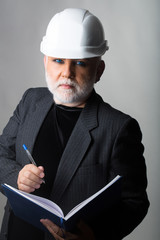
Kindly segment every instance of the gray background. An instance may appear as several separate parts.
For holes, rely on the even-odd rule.
[[[103,57],[106,62],[106,70],[101,80],[96,87],[97,91],[103,96],[104,100],[121,110],[128,113],[134,117],[139,121],[143,134],[143,142],[145,146],[145,154],[148,171],[148,193],[151,204],[148,215],[142,223],[138,226],[135,231],[124,239],[131,240],[159,240],[160,236],[159,218],[160,186],[158,181],[159,177],[160,163],[159,159],[160,153],[160,148],[159,144],[160,140],[159,121],[160,117],[159,98],[159,65],[160,59],[159,44],[160,40],[159,35],[160,28],[159,23],[159,12],[160,2],[156,0],[101,0],[97,1],[89,0],[84,1],[68,0],[61,1],[47,0],[0,0],[0,132],[4,127],[24,92],[28,87],[45,86],[43,63],[43,57],[39,50],[39,45],[51,17],[57,12],[62,10],[67,7],[77,7],[86,8],[99,17],[103,23],[110,48],[109,52]],[[0,224],[3,214],[3,208],[6,200],[4,196],[0,193]]]

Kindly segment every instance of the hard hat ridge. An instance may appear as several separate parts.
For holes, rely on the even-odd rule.
[[[106,39],[104,41],[104,34],[103,27],[101,23],[98,18],[89,12],[88,10],[76,8],[70,8],[56,14],[51,20],[48,25],[46,33],[41,43],[41,52],[48,56],[63,58],[77,59],[84,58],[89,58],[93,57],[102,56],[108,48]]]

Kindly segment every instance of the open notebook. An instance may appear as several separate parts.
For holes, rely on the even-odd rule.
[[[88,214],[88,216],[94,216],[105,208],[109,207],[117,202],[120,198],[120,191],[121,193],[120,187],[121,177],[118,175],[109,183],[104,187],[94,194],[85,200],[80,203],[72,209],[64,216],[62,209],[55,203],[48,199],[24,192],[17,189],[11,186],[6,184],[2,184],[3,189],[8,199],[13,210],[15,215],[30,223],[39,228],[45,230],[43,225],[40,223],[40,219],[47,218],[51,220],[56,224],[68,230],[75,224],[78,219],[82,218]]]

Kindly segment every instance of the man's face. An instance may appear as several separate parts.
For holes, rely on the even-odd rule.
[[[104,62],[98,58],[80,59],[62,59],[50,57],[45,56],[44,61],[46,73],[46,79],[48,87],[51,92],[54,96],[54,99],[57,104],[63,104],[61,105],[71,106],[84,107],[86,101],[93,89],[94,85],[100,78],[103,72],[104,68]]]

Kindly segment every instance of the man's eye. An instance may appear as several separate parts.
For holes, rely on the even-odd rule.
[[[86,65],[86,63],[82,61],[77,61],[77,65],[79,65],[85,67]]]
[[[59,63],[63,63],[63,60],[61,59],[54,59],[55,62]]]

